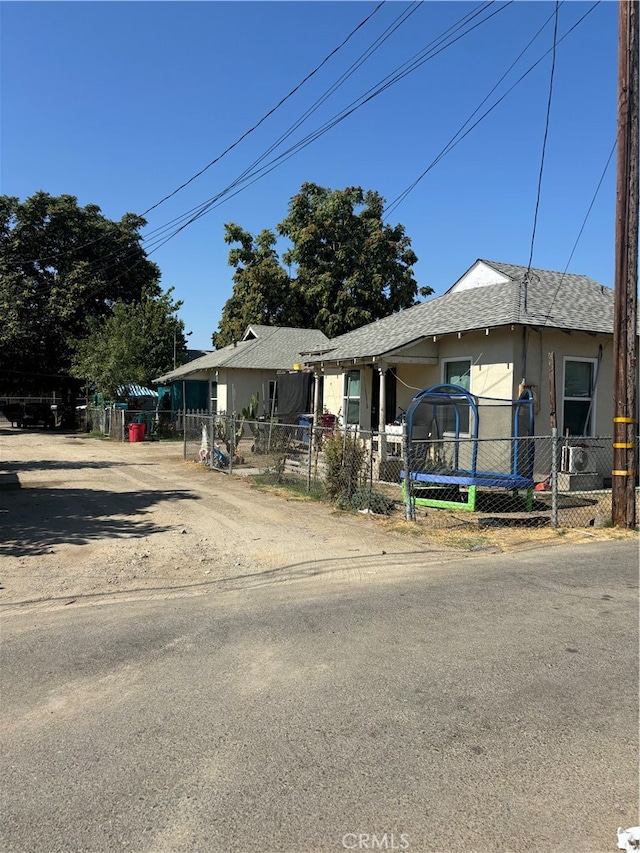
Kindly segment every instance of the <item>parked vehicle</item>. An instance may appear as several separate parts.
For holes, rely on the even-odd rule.
[[[3,400],[0,404],[0,410],[6,419],[10,422],[11,426],[19,426],[23,416],[23,404],[19,403],[8,403]]]
[[[56,419],[55,414],[50,404],[44,403],[21,403],[6,403],[1,406],[2,412],[11,425],[20,428],[26,428],[34,426],[40,426],[53,429],[56,425]]]
[[[24,428],[32,426],[43,426],[43,427],[52,429],[56,426],[55,415],[50,404],[42,403],[26,403],[24,406],[24,412],[21,426]]]

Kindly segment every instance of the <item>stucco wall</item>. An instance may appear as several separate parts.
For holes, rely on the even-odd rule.
[[[613,399],[613,374],[612,337],[604,335],[590,335],[578,332],[567,334],[553,330],[544,329],[540,332],[529,332],[527,343],[527,381],[537,386],[539,402],[536,434],[550,434],[549,352],[555,352],[557,425],[560,436],[564,433],[563,414],[563,396],[564,364],[565,358],[583,358],[599,360],[599,347],[602,346],[602,353],[597,371],[596,390],[594,397],[595,429],[596,435],[612,435]]]
[[[259,401],[258,416],[269,415],[268,407],[269,403],[269,381],[277,381],[277,375],[274,371],[242,370],[236,369],[225,371],[224,382],[226,394],[226,412],[235,411],[240,413],[243,408],[248,407],[252,395],[257,394]]]
[[[344,379],[342,371],[327,369],[324,374],[323,391],[323,406],[329,413],[337,415],[342,415],[342,410],[343,400],[342,396]]]
[[[252,395],[257,394],[259,398],[259,416],[267,412],[262,411],[268,404],[269,381],[277,380],[277,375],[275,371],[261,370],[219,368],[218,370],[202,371],[189,375],[189,379],[195,379],[215,382],[217,373],[217,411],[229,413],[234,412],[239,413],[248,406]]]
[[[579,358],[597,359],[602,345],[594,404],[596,435],[610,435],[612,426],[612,379],[613,373],[611,336],[575,332],[570,334],[548,329],[539,331],[505,328],[469,333],[461,336],[451,335],[429,344],[429,355],[437,354],[439,360],[437,365],[397,364],[397,407],[406,410],[413,396],[423,389],[442,382],[444,378],[444,364],[447,359],[472,359],[470,390],[475,395],[511,400],[516,398],[522,379],[532,387],[536,400],[536,435],[550,435],[550,420],[548,354],[554,351],[556,362],[557,414],[559,434],[563,431],[562,414],[564,367],[565,358]],[[333,413],[341,412],[343,405],[343,372],[325,370],[324,405]],[[371,391],[371,368],[362,368],[361,425],[366,426],[370,423]],[[397,412],[387,412],[387,422],[392,421]],[[393,359],[389,358],[389,366],[393,366]]]

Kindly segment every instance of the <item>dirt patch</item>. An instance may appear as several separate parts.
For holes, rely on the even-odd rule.
[[[174,442],[115,443],[77,434],[12,429],[8,425],[0,431],[0,555],[2,559],[0,602],[12,608],[30,606],[65,606],[117,596],[192,595],[216,585],[223,587],[289,582],[298,577],[315,574],[328,581],[337,576],[365,582],[382,573],[454,559],[461,555],[528,548],[563,542],[633,536],[623,531],[480,528],[475,518],[455,516],[447,529],[433,527],[429,515],[420,514],[415,524],[404,521],[402,507],[390,518],[337,512],[330,506],[286,493],[253,488],[249,480],[214,471],[182,458],[182,444]]]

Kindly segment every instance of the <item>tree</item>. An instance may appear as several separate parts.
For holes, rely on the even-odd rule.
[[[118,223],[107,219],[96,204],[79,207],[76,198],[70,195],[53,197],[44,192],[39,192],[21,203],[16,197],[0,196],[0,367],[7,392],[38,394],[54,391],[61,392],[69,407],[73,407],[79,383],[69,374],[76,342],[86,337],[97,322],[108,316],[115,303],[139,300],[143,293],[159,294],[160,269],[146,258],[139,231],[147,223],[140,217],[127,212]]]
[[[287,273],[280,265],[274,247],[277,237],[272,231],[264,230],[255,238],[236,224],[225,224],[225,242],[229,244],[238,243],[240,247],[229,250],[228,264],[236,269],[233,275],[234,286],[232,295],[225,305],[217,333],[212,336],[213,346],[219,348],[239,340],[250,323],[270,325],[287,325],[293,317],[290,302],[290,283]]]
[[[433,292],[429,286],[418,289],[412,269],[417,259],[402,225],[392,226],[383,222],[384,199],[377,193],[356,187],[333,191],[307,182],[290,201],[288,215],[277,227],[277,233],[290,241],[290,248],[283,254],[283,264],[294,269],[294,276],[289,275],[281,264],[274,248],[276,237],[273,231],[262,231],[257,240],[234,223],[225,226],[225,242],[240,243],[241,248],[230,250],[229,263],[236,267],[233,294],[224,307],[218,333],[213,336],[214,346],[220,346],[239,338],[249,322],[317,328],[332,338],[415,304],[418,294],[425,296]]]
[[[105,399],[113,400],[117,395],[117,387],[133,383],[148,387],[157,376],[173,369],[174,344],[181,364],[186,357],[186,342],[184,334],[184,325],[175,315],[183,303],[172,301],[172,289],[159,296],[147,292],[135,303],[120,302],[115,304],[109,317],[102,321],[94,321],[93,331],[78,344],[70,372],[78,378],[91,380]]]
[[[278,227],[278,233],[290,239],[292,246],[283,256],[284,263],[297,266],[296,287],[303,310],[303,325],[323,330],[331,338],[413,305],[419,292],[424,296],[434,291],[426,286],[419,291],[411,268],[418,261],[402,225],[391,226],[383,223],[384,200],[378,193],[355,187],[335,191],[307,182],[290,202],[288,215]]]

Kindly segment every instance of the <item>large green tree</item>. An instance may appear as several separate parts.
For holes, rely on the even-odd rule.
[[[266,325],[288,325],[294,317],[290,306],[291,290],[288,275],[280,265],[274,246],[277,239],[273,232],[266,230],[254,237],[234,223],[225,225],[225,243],[240,245],[229,250],[228,264],[236,269],[233,275],[234,286],[232,295],[225,305],[219,331],[212,336],[213,345],[219,348],[240,339],[249,323],[260,323]]]
[[[391,225],[383,221],[384,199],[376,192],[355,187],[333,190],[306,182],[290,202],[287,216],[276,228],[276,232],[291,243],[280,261],[275,251],[276,233],[264,230],[256,239],[235,224],[225,226],[225,241],[240,244],[241,248],[230,251],[229,263],[236,267],[233,294],[224,307],[218,330],[213,337],[214,346],[221,346],[239,337],[250,322],[317,328],[334,337],[415,304],[418,295],[426,296],[434,291],[429,287],[418,288],[412,271],[417,259],[402,225]]]
[[[104,321],[95,321],[92,332],[78,344],[70,372],[80,379],[89,379],[105,399],[115,400],[118,388],[133,382],[149,388],[153,379],[172,369],[186,360],[186,345],[183,322],[177,318],[176,313],[181,306],[182,302],[172,302],[172,289],[159,296],[146,292],[139,301],[132,303],[117,302],[112,308],[111,314]]]
[[[147,223],[140,217],[127,212],[118,222],[107,219],[96,205],[79,206],[76,198],[70,195],[54,197],[44,192],[39,192],[22,202],[14,197],[0,196],[0,365],[5,391],[26,394],[60,391],[71,406],[78,389],[78,381],[71,376],[70,370],[76,343],[88,335],[96,322],[110,316],[113,304],[139,300],[143,294],[159,295],[160,270],[147,257],[141,242],[140,229]]]

